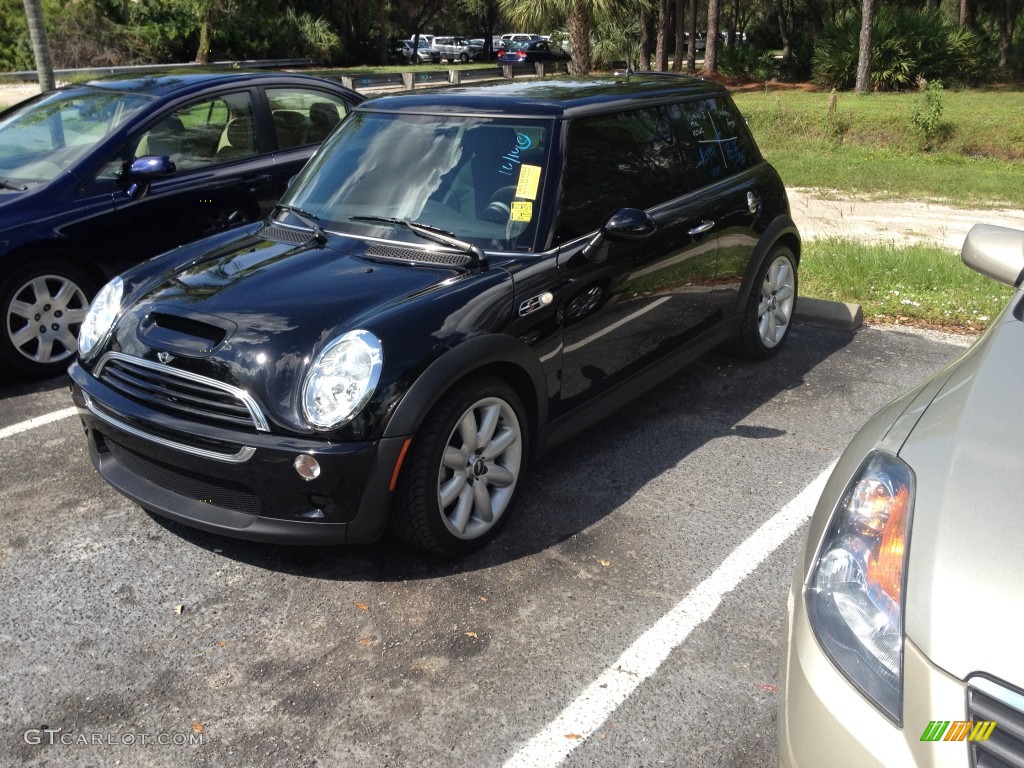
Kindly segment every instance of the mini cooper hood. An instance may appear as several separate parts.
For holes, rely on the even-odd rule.
[[[1019,617],[1023,601],[1021,587],[1024,582],[1024,468],[1021,464],[1022,447],[1021,418],[1024,408],[1024,324],[1008,314],[960,361],[899,452],[915,472],[917,490],[912,523],[907,577],[906,634],[937,665],[961,680],[976,672],[986,672],[1018,685],[1024,685],[1024,669],[1020,649]]]
[[[419,266],[360,258],[367,246],[363,240],[332,237],[326,246],[288,244],[247,236],[192,262],[133,295],[116,324],[108,348],[155,361],[161,351],[174,357],[174,365],[244,387],[271,404],[286,399],[313,356],[325,343],[342,333],[359,328],[374,331],[374,319],[415,296],[431,290],[460,273],[456,270],[435,265]],[[125,279],[131,284],[132,272]]]

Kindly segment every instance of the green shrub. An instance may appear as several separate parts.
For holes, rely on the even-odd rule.
[[[922,149],[930,151],[945,140],[952,133],[952,126],[941,120],[943,109],[943,86],[941,80],[936,80],[928,82],[921,79],[920,86],[924,95],[923,110],[915,107],[911,113],[911,123],[920,136]]]
[[[972,29],[962,30],[938,11],[923,12],[903,7],[896,9],[884,7],[877,10],[874,20],[871,71],[872,87],[877,90],[903,90],[909,88],[920,78],[931,81],[937,79],[972,84],[982,83],[990,79],[995,69],[991,44]],[[851,89],[855,83],[859,52],[860,12],[850,12],[825,30],[816,47],[813,59],[814,78],[821,86]]]
[[[750,45],[720,49],[718,56],[718,70],[723,74],[752,81],[768,81],[777,76],[774,54],[770,51]]]

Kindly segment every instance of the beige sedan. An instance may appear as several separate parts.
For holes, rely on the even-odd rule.
[[[887,406],[867,423],[841,457],[816,508],[789,597],[789,636],[782,672],[778,726],[778,748],[781,766],[951,766],[1024,766],[1024,391],[1024,291],[1019,290],[999,318],[959,361]],[[1024,274],[1024,232],[979,224],[967,236],[961,256],[974,270],[1020,289]]]

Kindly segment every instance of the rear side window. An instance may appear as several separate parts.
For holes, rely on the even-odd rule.
[[[760,156],[741,117],[732,102],[726,98],[712,98],[703,100],[670,105],[669,109],[675,131],[684,147],[689,185],[694,190],[744,170],[759,162]]]
[[[563,198],[556,239],[561,242],[595,231],[610,214],[623,207],[647,209],[686,193],[688,188],[670,114],[666,107],[658,107],[573,120],[569,127]]]

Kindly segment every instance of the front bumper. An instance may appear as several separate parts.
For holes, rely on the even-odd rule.
[[[111,389],[74,363],[69,370],[72,397],[82,418],[94,466],[113,487],[151,512],[195,528],[243,539],[292,544],[364,543],[378,539],[386,528],[391,498],[391,484],[407,438],[401,437],[355,443],[333,443],[328,440],[261,433],[228,434],[225,430],[155,412]],[[300,454],[313,454],[322,469],[316,480],[302,480],[292,465]]]
[[[942,766],[965,768],[969,765],[968,742],[944,741],[921,741],[922,736],[932,720],[963,721],[968,719],[966,708],[967,686],[931,663],[909,639],[904,642],[904,676],[903,728],[899,728],[884,716],[843,676],[821,649],[808,621],[803,593],[802,574],[797,572],[788,600],[789,612],[788,641],[781,671],[777,737],[779,761],[782,768],[799,768],[825,766],[833,768],[867,768],[871,766],[936,768]]]

